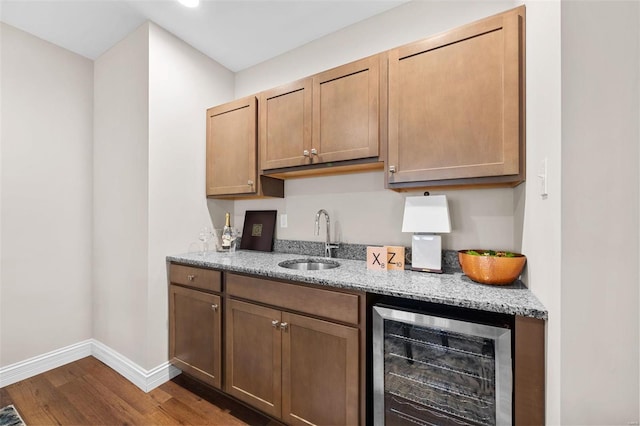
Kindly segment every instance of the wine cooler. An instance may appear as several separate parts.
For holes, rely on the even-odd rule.
[[[374,305],[373,310],[373,337],[374,425],[512,425],[512,387],[511,330],[508,324],[490,325],[437,316],[384,305]]]

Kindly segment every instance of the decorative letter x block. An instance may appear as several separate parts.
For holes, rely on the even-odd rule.
[[[380,270],[385,271],[387,268],[387,251],[386,247],[367,247],[367,269],[374,270]]]

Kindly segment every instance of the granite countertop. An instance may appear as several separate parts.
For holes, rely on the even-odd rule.
[[[399,297],[480,310],[542,319],[547,320],[547,310],[533,294],[519,281],[507,286],[492,286],[475,283],[460,272],[436,274],[408,271],[375,271],[366,269],[366,264],[363,260],[332,259],[340,263],[340,267],[328,270],[306,271],[288,269],[278,266],[278,262],[311,257],[298,254],[271,253],[243,250],[239,250],[233,253],[206,252],[205,254],[195,253],[167,256],[168,261],[189,265],[257,275],[264,277],[287,280]]]

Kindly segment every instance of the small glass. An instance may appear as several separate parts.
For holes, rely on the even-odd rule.
[[[214,240],[212,249],[217,252],[221,252],[222,250],[222,238],[221,240],[222,233],[222,229],[220,228],[215,228],[213,231],[213,240]]]
[[[203,227],[199,233],[199,239],[201,242],[201,254],[204,255],[208,250],[209,252],[209,242],[213,239],[214,235],[212,230],[208,227]]]
[[[238,229],[232,228],[231,232],[232,232],[231,236],[232,234],[231,244],[229,250],[229,252],[234,253],[238,247],[240,242],[240,233]]]

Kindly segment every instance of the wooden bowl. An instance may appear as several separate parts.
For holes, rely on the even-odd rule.
[[[526,256],[516,253],[511,257],[483,256],[482,254],[489,250],[475,250],[476,251],[482,255],[474,255],[467,254],[467,250],[459,250],[458,253],[459,262],[462,268],[464,274],[474,281],[485,284],[500,285],[512,284],[520,275],[526,262]]]

